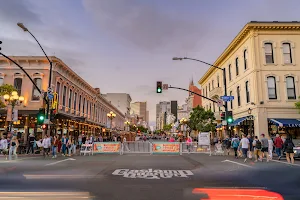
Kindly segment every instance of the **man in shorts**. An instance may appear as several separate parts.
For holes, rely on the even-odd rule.
[[[262,155],[262,159],[263,159],[265,155],[267,159],[267,162],[269,162],[268,150],[269,144],[268,140],[265,136],[265,134],[261,134],[262,137],[260,141],[261,141],[262,145],[262,150],[261,148]]]

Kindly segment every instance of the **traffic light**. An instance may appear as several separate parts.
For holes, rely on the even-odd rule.
[[[0,41],[0,46],[2,43],[2,41]],[[0,49],[1,51],[1,46]]]
[[[57,113],[56,109],[51,109],[50,112],[50,120],[53,121],[54,120]]]
[[[45,124],[43,124],[42,127],[43,130],[46,130],[47,129],[47,125]]]
[[[232,111],[227,111],[226,116],[226,120],[228,124],[232,123],[234,120],[233,121]]]
[[[41,108],[40,107],[39,112],[37,116],[37,124],[38,124],[40,125],[44,123],[45,117],[45,108]]]
[[[158,93],[162,93],[162,82],[160,81],[157,82],[157,87],[156,92]]]
[[[220,114],[221,118],[221,120],[225,120],[226,116],[225,118],[225,112],[221,112]]]

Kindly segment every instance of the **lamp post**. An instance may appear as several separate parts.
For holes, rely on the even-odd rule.
[[[219,67],[214,65],[201,60],[185,57],[173,57],[173,60],[191,60],[195,61],[211,66],[215,68],[223,71],[223,76],[224,92],[224,96],[227,96],[227,86],[226,73],[226,69],[224,68]],[[224,105],[225,109],[225,113],[227,113],[228,109],[228,107],[227,100]],[[227,124],[225,131],[226,136],[228,132],[228,126]]]
[[[130,122],[127,120],[128,121],[124,122],[127,127],[127,131],[130,131],[130,127],[128,126],[130,126]]]
[[[10,132],[12,130],[13,126],[13,117],[14,107],[17,106],[21,105],[23,103],[24,99],[24,97],[23,96],[19,96],[17,92],[15,91],[14,91],[10,94],[6,94],[3,96],[5,104],[12,107],[12,118],[9,124],[9,126],[8,131]]]
[[[185,118],[181,118],[183,119],[180,119],[180,124],[184,126],[184,129],[181,131],[184,131],[186,134],[186,124],[187,124],[189,120]],[[187,136],[187,134],[184,135]]]
[[[28,32],[35,40],[36,41],[43,52],[45,56],[50,64],[49,75],[48,88],[51,88],[52,76],[52,62],[47,55],[39,42],[36,38],[28,29],[23,23],[17,23],[17,24],[24,32]],[[50,105],[50,99],[48,99],[47,104],[46,115],[46,119],[47,119],[51,118],[49,117]],[[50,126],[48,126],[49,131],[50,130]]]
[[[107,113],[107,116],[111,121],[110,129],[112,129],[112,123],[113,119],[117,116],[116,115],[113,111],[109,111],[111,112]]]

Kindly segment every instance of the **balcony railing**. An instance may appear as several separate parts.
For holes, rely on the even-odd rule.
[[[222,96],[222,88],[221,87],[217,87],[213,89],[209,92],[209,97],[211,98],[215,96]]]

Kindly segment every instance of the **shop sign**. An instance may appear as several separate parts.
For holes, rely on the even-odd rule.
[[[288,127],[295,128],[296,128],[300,127],[300,124],[288,124]]]
[[[96,153],[119,153],[121,148],[121,143],[119,142],[96,142],[94,143],[93,152]]]
[[[154,142],[152,146],[153,153],[179,153],[180,151],[180,143],[176,142],[171,143],[169,142]]]
[[[172,178],[176,177],[181,178],[188,178],[188,176],[190,176],[194,175],[192,171],[188,170],[172,170],[148,169],[137,170],[123,169],[116,169],[111,175],[122,176],[125,178],[131,178],[150,179],[159,179],[164,178],[162,179],[168,178]]]
[[[201,132],[203,133],[199,133],[198,136],[198,145],[208,145],[209,147],[210,143],[210,133],[206,132]]]
[[[58,107],[58,94],[57,93],[53,93],[52,107],[52,109],[57,109]]]
[[[251,116],[247,116],[246,119],[247,120],[254,120],[255,118],[252,114]]]

